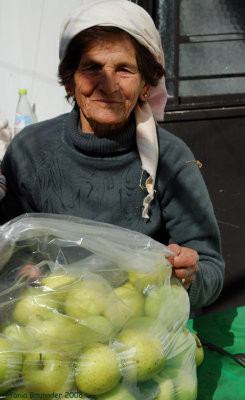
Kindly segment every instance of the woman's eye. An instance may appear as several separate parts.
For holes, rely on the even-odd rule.
[[[96,64],[92,64],[90,65],[81,65],[80,68],[81,71],[86,71],[84,72],[89,71],[87,72],[92,71],[96,71],[100,70],[100,66]]]
[[[122,67],[122,69],[121,67],[119,71],[123,73],[130,74],[133,72],[128,68],[126,67]]]
[[[98,70],[101,68],[97,65],[92,65],[88,67],[88,70],[93,70],[91,71]]]

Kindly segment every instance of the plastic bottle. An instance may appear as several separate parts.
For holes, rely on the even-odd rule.
[[[14,127],[14,135],[15,135],[21,130],[25,127],[35,122],[37,122],[37,119],[35,113],[30,104],[27,95],[27,90],[25,89],[19,89],[18,94],[19,92],[19,100],[17,105],[15,118]]]

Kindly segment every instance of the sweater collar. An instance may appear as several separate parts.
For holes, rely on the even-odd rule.
[[[82,152],[94,154],[100,154],[123,153],[127,152],[136,147],[136,128],[135,119],[133,114],[128,124],[122,131],[115,133],[109,137],[103,138],[98,138],[96,135],[82,132],[81,127],[79,111],[77,107],[74,107],[69,116],[70,128],[70,135],[73,145],[77,148]]]

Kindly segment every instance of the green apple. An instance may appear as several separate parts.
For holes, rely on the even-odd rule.
[[[121,266],[117,266],[113,263],[108,264],[108,260],[102,261],[102,263],[97,259],[92,261],[96,263],[96,275],[100,277],[107,282],[109,286],[114,288],[123,285],[128,279],[128,275],[127,268]]]
[[[162,322],[169,332],[176,331],[185,326],[188,320],[189,316],[190,306],[188,294],[181,284],[175,279],[171,278],[171,284],[162,286],[158,288],[154,288],[147,293],[147,297],[145,301],[145,312],[147,316],[156,317]]]
[[[76,277],[69,275],[65,272],[59,272],[57,273],[52,273],[47,275],[43,278],[41,282],[42,288],[44,291],[50,293],[57,301],[61,303],[65,302],[65,300],[70,290],[72,290],[72,286],[77,279]]]
[[[96,338],[94,341],[104,342],[108,342],[114,335],[116,331],[115,327],[106,317],[102,316],[95,316],[91,315],[85,317],[80,321],[93,332],[89,333]]]
[[[115,294],[113,290],[109,295],[105,303],[104,308],[104,315],[113,325],[118,331],[123,327],[126,322],[131,316],[131,310],[120,297]]]
[[[159,313],[163,304],[166,299],[167,292],[164,286],[159,286],[161,287],[153,287],[152,290],[149,290],[146,297],[145,302],[145,315],[154,319],[158,318]]]
[[[164,321],[174,314],[174,319],[180,322],[177,324],[178,327],[182,325],[185,326],[188,320],[190,311],[190,305],[188,293],[183,287],[182,285],[176,278],[172,277],[170,281],[170,287],[171,295],[167,296],[166,300],[165,309],[162,309],[160,313],[160,318],[162,317]],[[166,312],[166,308],[169,307],[167,314]],[[174,324],[175,330],[177,326]]]
[[[123,330],[130,329],[147,331],[156,337],[160,340],[162,344],[164,344],[169,341],[170,335],[171,335],[162,323],[156,319],[149,317],[143,316],[141,317],[131,318],[127,321],[123,327]]]
[[[3,334],[7,336],[13,343],[14,340],[14,344],[16,348],[23,349],[23,350],[33,348],[38,345],[37,341],[33,335],[31,333],[28,328],[28,327],[18,325],[20,324],[13,323],[7,326],[6,326],[4,330],[3,329]]]
[[[13,313],[13,318],[16,322],[20,324],[27,325],[31,319],[35,318],[39,318],[43,320],[50,318],[52,318],[54,314],[57,310],[57,302],[48,295],[44,293],[41,289],[37,288],[30,288],[25,291],[18,300],[14,308]]]
[[[113,389],[118,384],[121,377],[119,359],[118,355],[114,349],[106,344],[98,343],[94,343],[83,349],[77,360],[76,365],[75,381],[79,390],[89,395],[99,395],[107,392]]]
[[[130,288],[127,284],[122,286],[118,287],[111,292],[106,302],[104,313],[107,318],[118,328],[122,327],[129,318],[130,317],[144,316],[144,296],[133,288]]]
[[[177,400],[196,400],[197,394],[197,382],[196,375],[191,373],[187,368],[187,370],[182,368],[167,368],[164,370],[164,374],[169,377],[172,381],[173,382],[175,395],[174,399]]]
[[[72,363],[68,358],[64,357],[64,353],[54,351],[50,348],[40,347],[34,351],[30,352],[26,357],[23,363],[22,376],[23,383],[28,391],[38,394],[46,394],[59,393],[63,394],[66,392],[71,390],[74,384],[74,373],[72,367]]]
[[[196,366],[199,367],[203,361],[204,359],[204,352],[202,344],[198,336],[192,331],[189,332],[193,335],[193,336],[196,342],[196,352],[195,356]]]
[[[167,346],[165,350],[167,354],[167,359],[165,364],[165,368],[169,367],[178,368],[188,368],[191,370],[195,365],[195,360],[196,346],[195,341],[188,329],[185,328],[176,332],[171,332]]]
[[[131,329],[142,330],[146,331],[146,330],[150,331],[154,328],[156,321],[155,319],[149,317],[143,316],[139,316],[141,317],[133,317],[128,320],[125,324],[123,328],[124,330],[127,329]]]
[[[91,315],[102,315],[104,311],[105,303],[108,296],[109,292],[108,288],[102,282],[94,280],[85,280],[74,285],[71,290],[67,297],[65,307],[65,313],[69,316],[76,318],[81,319],[86,316]]]
[[[0,393],[8,391],[13,385],[18,378],[20,374],[22,366],[22,353],[16,350],[13,345],[7,338],[0,337]]]
[[[136,398],[126,387],[121,384],[118,384],[115,388],[110,391],[96,397],[97,400],[136,400]]]
[[[157,268],[153,271],[149,271],[148,273],[144,273],[137,271],[129,271],[128,276],[131,283],[136,289],[137,290],[144,293],[144,294],[148,291],[150,287],[157,287],[163,285],[164,281],[169,278],[171,273],[169,266],[165,266]]]
[[[139,381],[144,381],[149,379],[156,373],[162,369],[165,361],[165,357],[162,344],[157,337],[147,331],[142,331],[135,329],[128,329],[126,330],[122,330],[117,336],[115,340],[115,345],[117,345],[120,352],[121,362],[123,373],[125,380],[130,382]]]
[[[173,380],[166,375],[167,374],[161,373],[161,376],[155,376],[153,379],[158,383],[159,393],[155,399],[156,400],[175,400]]]
[[[134,284],[133,286],[132,282],[128,281],[126,283],[125,282],[123,286],[129,288],[134,289]]]
[[[186,353],[190,347],[194,355],[195,351],[195,340],[194,342],[193,337],[190,333],[188,329],[185,328],[176,332],[172,332],[170,337],[169,344],[170,347],[169,352],[168,358],[170,359],[181,354],[181,355]]]
[[[137,384],[133,386],[132,384],[131,386],[132,390],[135,395],[137,399],[144,399],[155,400],[157,396],[160,392],[158,385],[154,379],[152,378],[149,379],[143,382],[137,382]]]
[[[28,328],[29,332],[33,335],[40,344],[46,344],[51,347],[57,349],[61,349],[66,352],[71,352],[72,357],[85,345],[94,341],[101,338],[101,334],[89,327],[87,323],[82,321],[77,320],[68,316],[62,314],[56,313],[53,318],[48,320],[40,321],[40,319],[34,319],[30,321]]]
[[[128,306],[131,311],[131,317],[143,316],[144,314],[144,305],[145,301],[144,296],[133,288],[131,288],[127,285],[123,285],[114,289],[114,293]]]

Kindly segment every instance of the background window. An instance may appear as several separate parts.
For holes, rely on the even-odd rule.
[[[190,109],[207,107],[240,106],[245,106],[245,0],[169,0],[143,1],[134,1],[144,7],[153,17],[160,33],[165,54],[167,78],[166,82],[169,96],[167,110]]]

